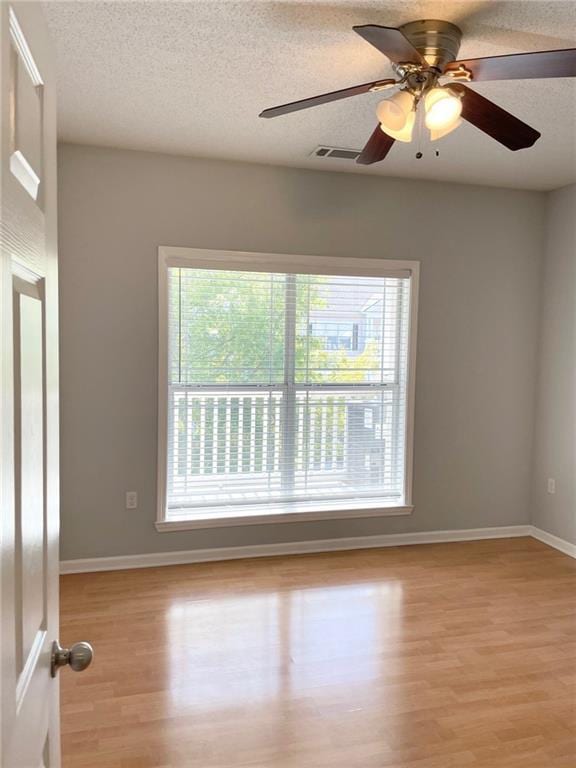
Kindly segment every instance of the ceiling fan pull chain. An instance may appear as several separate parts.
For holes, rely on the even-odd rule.
[[[424,125],[424,118],[422,109],[418,109],[418,105],[416,105],[417,113],[416,132],[417,130],[417,151],[415,155],[416,159],[422,159],[423,155],[422,148]]]

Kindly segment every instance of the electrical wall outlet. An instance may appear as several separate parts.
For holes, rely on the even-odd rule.
[[[554,478],[548,478],[547,483],[547,490],[548,494],[555,494],[556,490],[556,482]]]
[[[125,495],[126,499],[126,504],[125,502],[126,509],[136,509],[138,505],[138,497],[136,491],[127,491]]]

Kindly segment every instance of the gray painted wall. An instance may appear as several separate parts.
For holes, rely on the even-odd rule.
[[[538,193],[172,157],[154,154],[67,145],[60,147],[60,214],[62,473],[62,555],[64,559],[347,536],[528,523],[536,364],[539,287],[546,196]],[[264,525],[161,534],[154,531],[156,488],[157,247],[161,244],[222,249],[421,260],[415,439],[414,514],[408,517]],[[139,510],[124,510],[124,491],[138,490]]]
[[[539,375],[534,446],[533,501],[532,517],[534,525],[564,539],[576,544],[576,185],[550,193],[547,202],[547,231],[542,278],[540,350],[539,355]],[[556,492],[553,496],[547,493],[547,478],[556,478]]]

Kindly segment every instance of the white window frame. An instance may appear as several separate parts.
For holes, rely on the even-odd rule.
[[[156,529],[161,532],[205,528],[239,526],[255,524],[281,523],[362,517],[376,517],[406,515],[412,514],[414,415],[419,272],[420,262],[411,260],[395,260],[296,255],[198,249],[182,247],[160,246],[158,250],[158,425],[157,512]],[[208,511],[203,515],[196,510],[192,520],[170,520],[166,518],[167,496],[168,407],[168,377],[168,269],[172,267],[179,267],[279,273],[410,278],[410,307],[408,341],[405,463],[404,480],[404,506],[390,506],[380,501],[376,503],[358,501],[343,508],[334,508],[333,503],[319,504],[311,509],[309,503],[299,511],[297,502],[291,503],[288,512],[245,512],[224,517]]]

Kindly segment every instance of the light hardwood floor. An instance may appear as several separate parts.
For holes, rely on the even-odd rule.
[[[62,578],[62,642],[88,639],[95,645],[95,665],[82,674],[61,671],[64,768],[497,768],[576,768],[576,561],[530,538],[276,558],[68,576]]]

